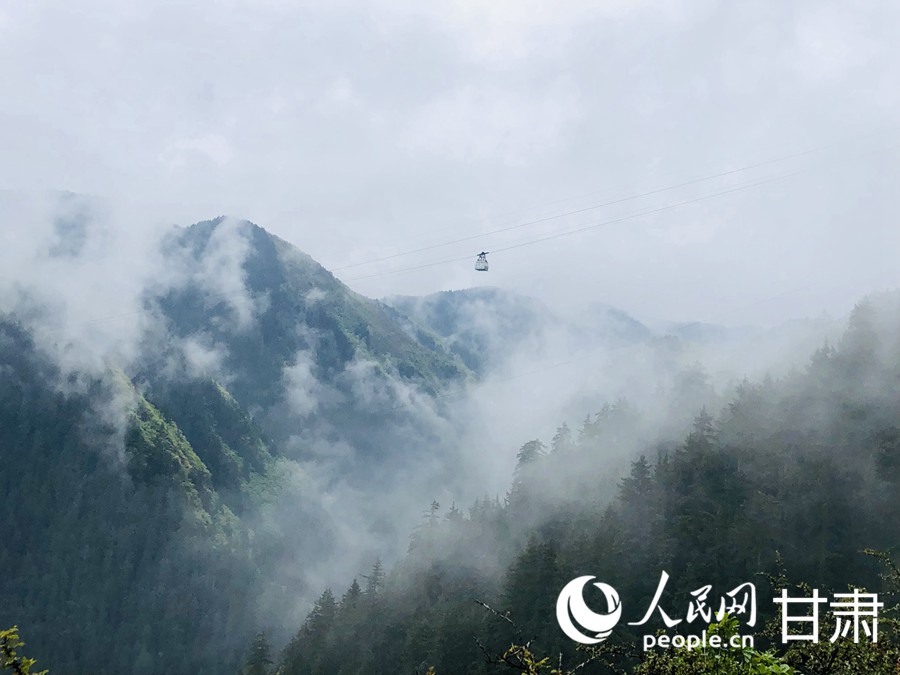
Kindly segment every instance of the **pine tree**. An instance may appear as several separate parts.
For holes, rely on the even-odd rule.
[[[580,430],[579,428],[578,440],[579,444],[583,444],[596,437],[596,426],[590,414],[588,414],[583,421]]]
[[[382,589],[384,584],[384,578],[385,574],[383,569],[383,565],[379,556],[374,563],[370,575],[364,577],[366,580],[365,596],[370,600],[374,599]]]
[[[517,454],[517,462],[516,471],[520,472],[526,467],[535,463],[546,456],[546,447],[540,440],[536,439],[526,443],[522,446]]]
[[[341,598],[340,607],[343,610],[348,610],[356,607],[361,596],[362,592],[356,578],[354,578],[351,585]]]
[[[686,447],[694,449],[708,449],[712,446],[716,436],[716,431],[714,423],[714,419],[707,411],[705,405],[694,419],[692,430],[686,442]]]
[[[630,475],[620,481],[619,492],[619,498],[623,505],[632,508],[643,506],[646,502],[653,488],[652,471],[651,467],[645,456],[641,455],[638,459],[632,462]]]
[[[514,473],[513,484],[508,495],[508,504],[515,517],[529,521],[533,515],[531,491],[528,485],[534,481],[536,467],[546,456],[546,448],[540,440],[535,439],[524,444],[517,454],[517,463]]]
[[[445,517],[448,522],[454,523],[458,523],[464,521],[464,517],[461,511],[457,506],[454,501]]]
[[[426,518],[428,527],[432,528],[436,526],[438,519],[437,514],[440,509],[440,504],[435,500],[433,500],[425,516]]]
[[[556,434],[554,436],[551,441],[551,452],[555,454],[561,452],[565,452],[571,449],[572,443],[572,433],[565,421],[563,424],[557,428]]]
[[[269,675],[270,671],[270,667],[273,663],[271,656],[271,650],[264,634],[260,632],[255,638],[251,646],[244,670],[242,671],[242,675]]]

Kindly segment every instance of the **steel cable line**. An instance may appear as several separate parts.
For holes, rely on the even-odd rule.
[[[591,229],[602,226],[614,224],[639,217],[649,215],[731,194],[795,176],[802,172],[797,171],[772,177],[740,186],[735,187],[712,194],[690,199],[641,212],[637,214],[631,214],[614,219],[586,225],[574,229],[552,234],[535,239],[499,248],[493,249],[492,253],[497,253],[535,244],[561,237],[582,232]]]
[[[833,141],[819,146],[720,172],[617,199],[500,228],[439,243],[429,245],[365,261],[329,268],[333,272],[344,270],[376,263],[478,239],[483,237],[501,233],[593,210],[666,192],[771,165],[827,151],[841,146],[845,141]],[[858,145],[860,141],[868,140],[869,136],[875,136],[874,132],[870,132],[857,139],[848,139]],[[566,202],[570,199],[563,199],[548,203],[549,205]]]
[[[581,232],[587,230],[619,223],[731,194],[796,175],[801,172],[794,172],[743,185],[718,192],[652,209],[634,212],[608,220],[587,224],[572,230],[568,230],[494,249],[491,253],[497,253],[535,244]],[[348,282],[365,280],[426,269],[435,266],[471,260],[471,254],[463,256],[440,260],[395,270],[390,270],[363,276],[347,279]],[[139,310],[69,323],[66,326],[89,326],[123,319],[139,317],[150,312],[148,307]],[[231,291],[217,291],[213,294],[220,302],[228,297],[248,292],[246,288],[242,287]],[[62,327],[50,329],[51,332],[58,332]],[[629,197],[618,201],[627,201]],[[667,187],[656,192],[665,191]]]
[[[825,148],[815,148],[759,162],[674,184],[596,204],[488,231],[389,255],[374,259],[331,268],[335,272],[385,261],[473,240],[562,218],[662,193],[771,165],[823,151]]]
[[[873,139],[881,141],[882,133],[876,130],[866,128],[866,133],[848,133],[841,139],[826,143],[788,155],[760,162],[762,164],[773,163],[786,160],[794,157],[819,152],[824,152],[845,145],[859,146],[863,142]],[[593,197],[603,192],[598,189],[594,189],[589,191],[543,203],[507,210],[493,215],[499,219],[512,219],[519,216],[519,214],[524,214],[548,207]]]
[[[695,184],[808,155],[823,151],[839,144],[833,143],[827,145],[794,153],[703,177],[596,205],[507,227],[492,231],[385,257],[331,269],[335,271],[386,260],[467,241],[490,235],[597,209],[604,206],[617,204]],[[723,191],[645,211],[636,212],[612,219],[583,226],[573,230],[569,230],[495,249],[494,253],[531,245],[594,228],[617,223],[703,201],[796,175],[804,171],[795,172],[732,188]],[[439,265],[470,260],[471,256],[467,255],[395,270],[391,270],[348,279],[347,281],[363,280],[424,269]],[[149,310],[145,309],[68,323],[67,326],[100,324],[110,321],[141,316]],[[217,296],[221,299],[247,292],[246,287],[231,291],[216,291],[207,294]],[[55,333],[59,328],[50,330]]]
[[[794,176],[801,172],[792,172],[742,185],[717,192],[651,209],[631,213],[626,215],[581,226],[577,228],[552,234],[503,247],[493,249],[490,253],[497,253],[523,247],[601,227],[611,225],[705,201],[742,191]],[[347,279],[347,281],[356,281],[409,272],[449,263],[462,261],[471,259],[471,254],[467,256],[441,260],[396,270],[388,270],[383,272]]]

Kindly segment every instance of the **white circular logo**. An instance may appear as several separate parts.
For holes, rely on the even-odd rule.
[[[621,616],[622,608],[617,591],[612,587],[602,582],[593,583],[605,596],[608,608],[608,614],[597,614],[588,608],[583,597],[583,591],[586,584],[596,577],[590,576],[582,576],[571,581],[563,588],[557,600],[556,608],[557,620],[562,630],[572,639],[583,644],[597,644],[608,638]],[[575,624],[572,619],[581,627],[595,636],[584,635]]]

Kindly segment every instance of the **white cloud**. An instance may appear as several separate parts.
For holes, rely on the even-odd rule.
[[[192,162],[199,161],[203,163],[210,162],[221,167],[227,165],[232,159],[234,152],[226,138],[217,134],[208,134],[201,137],[177,140],[167,145],[160,155],[160,161],[170,169],[176,170],[183,169]]]
[[[190,259],[186,264],[193,281],[206,291],[208,304],[214,305],[224,301],[232,308],[238,329],[247,329],[267,306],[268,301],[265,296],[254,295],[246,288],[244,264],[250,251],[249,231],[246,222],[226,217],[213,231],[198,263]]]
[[[323,387],[313,373],[314,363],[313,353],[308,352],[298,352],[295,357],[294,362],[284,368],[283,377],[286,401],[292,413],[302,417],[316,412],[322,400]]]
[[[574,195],[591,192],[603,201],[844,138],[860,130],[873,130],[877,159],[846,160],[838,173],[818,170],[819,196],[800,191],[787,200],[731,198],[722,230],[708,263],[738,255],[759,261],[757,272],[731,291],[742,300],[771,295],[764,270],[778,263],[768,242],[786,228],[799,239],[819,238],[832,251],[854,250],[850,240],[862,222],[873,234],[884,229],[896,210],[895,191],[884,187],[897,177],[896,151],[888,148],[900,135],[900,66],[894,45],[900,19],[897,3],[780,2],[720,3],[671,0],[546,2],[541,0],[431,3],[396,0],[363,3],[223,2],[216,5],[84,0],[75,11],[38,3],[5,4],[0,66],[4,105],[0,128],[0,188],[64,188],[112,197],[149,222],[193,222],[224,213],[251,218],[331,266],[371,259],[483,230],[514,209],[522,220],[564,209]],[[639,227],[622,227],[530,247],[493,260],[491,282],[540,296],[550,304],[567,303],[590,288],[603,288],[607,301],[647,314],[696,312],[697,287],[682,278],[660,277],[639,253],[653,248],[654,235]],[[447,265],[355,283],[366,294],[420,293],[483,282],[465,264]],[[503,239],[486,238],[383,264],[384,269],[468,256]],[[865,292],[861,271],[891,268],[887,246],[839,265],[854,293]],[[854,217],[821,236],[818,224],[854,209]],[[823,285],[834,271],[822,267],[796,273]],[[821,310],[786,298],[782,314]],[[752,227],[761,234],[754,242],[739,234]],[[673,230],[681,222],[674,211],[664,221]],[[890,272],[883,273],[880,286],[897,283]],[[672,264],[694,265],[686,252]],[[660,284],[674,296],[657,300]],[[354,269],[352,276],[364,276],[376,267]]]
[[[511,164],[523,164],[557,148],[570,125],[582,115],[579,97],[571,87],[560,86],[539,99],[525,98],[520,93],[497,87],[478,87],[466,85],[427,104],[411,122],[406,147],[413,151],[423,150],[460,162],[475,163],[486,160],[496,160]]]
[[[849,7],[825,4],[797,17],[795,58],[790,61],[801,75],[819,83],[838,80],[854,69],[862,67],[876,59],[890,58],[885,49],[861,22],[858,17]]]
[[[192,378],[214,378],[222,382],[227,382],[229,378],[224,364],[228,354],[224,345],[211,343],[208,337],[200,334],[181,339],[178,350],[183,358],[185,369],[172,373],[173,377],[184,374]]]

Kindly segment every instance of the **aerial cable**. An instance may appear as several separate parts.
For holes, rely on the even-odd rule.
[[[559,232],[535,239],[527,240],[499,248],[494,248],[491,253],[503,252],[596,228],[615,224],[727,195],[793,176],[800,172],[794,172],[738,186],[714,193],[652,209],[633,212],[613,219],[587,224],[576,229]],[[348,282],[365,280],[416,271],[441,265],[471,260],[471,255],[462,256],[425,263],[395,270],[389,270],[364,276],[347,279]],[[148,307],[139,310],[68,323],[67,326],[89,326],[119,320],[141,316],[148,313]],[[233,291],[225,291],[217,290],[210,294],[220,302],[230,296],[246,293],[248,289],[240,288]],[[57,332],[61,328],[52,328],[51,332]]]
[[[614,219],[589,224],[573,229],[547,235],[542,237],[503,247],[492,249],[493,254],[535,244],[581,232],[603,226],[610,225],[640,217],[649,215],[727,195],[733,193],[749,189],[798,175],[799,171],[780,175],[728,189],[712,194],[690,199],[637,213],[627,215]]]
[[[610,206],[651,196],[744,172],[820,152],[823,148],[814,148],[759,162],[674,184],[596,204],[488,231],[389,255],[374,259],[331,268],[333,272],[344,270],[394,259],[456,244],[475,240],[487,236],[510,231]]]
[[[492,254],[523,247],[601,227],[615,224],[701,202],[749,189],[797,175],[799,171],[768,178],[717,192],[651,209],[634,212],[611,219],[587,224],[574,229],[558,232],[534,239],[530,239],[491,250]],[[471,255],[462,256],[425,263],[395,270],[390,270],[354,278],[347,279],[348,282],[364,280],[416,271],[441,265],[471,260]],[[148,307],[140,310],[69,323],[66,326],[87,326],[141,316],[148,313]],[[246,293],[248,289],[241,288],[230,291],[216,290],[209,294],[220,302],[230,296]],[[60,328],[51,328],[52,333]],[[665,191],[664,187],[656,192]],[[779,160],[770,160],[771,163]]]
[[[742,191],[794,176],[801,172],[792,172],[742,185],[717,192],[651,209],[635,212],[615,218],[592,223],[573,229],[560,232],[498,248],[493,248],[491,254],[497,253],[531,245],[601,227],[615,224],[701,202]],[[471,259],[471,254],[461,257],[451,258],[395,270],[389,270],[364,276],[347,279],[347,281],[357,281],[404,273]]]
[[[619,199],[608,202],[495,230],[376,259],[335,268],[331,271],[336,271],[396,258],[411,254],[473,240],[492,234],[496,234],[547,221],[645,197],[700,183],[820,152],[839,144],[833,143],[721,172]],[[791,173],[740,186],[712,194],[645,211],[634,213],[604,221],[499,248],[493,252],[507,251],[594,228],[617,223],[714,198],[792,176],[803,171]],[[391,270],[346,280],[356,281],[409,272],[446,264],[471,260],[471,254],[395,270]],[[81,325],[86,326],[140,316],[147,313],[147,307],[139,310],[74,322],[66,325]],[[232,291],[213,291],[210,295],[218,296],[220,300],[230,296],[245,293],[248,289],[243,288]],[[55,333],[59,328],[50,330]]]

